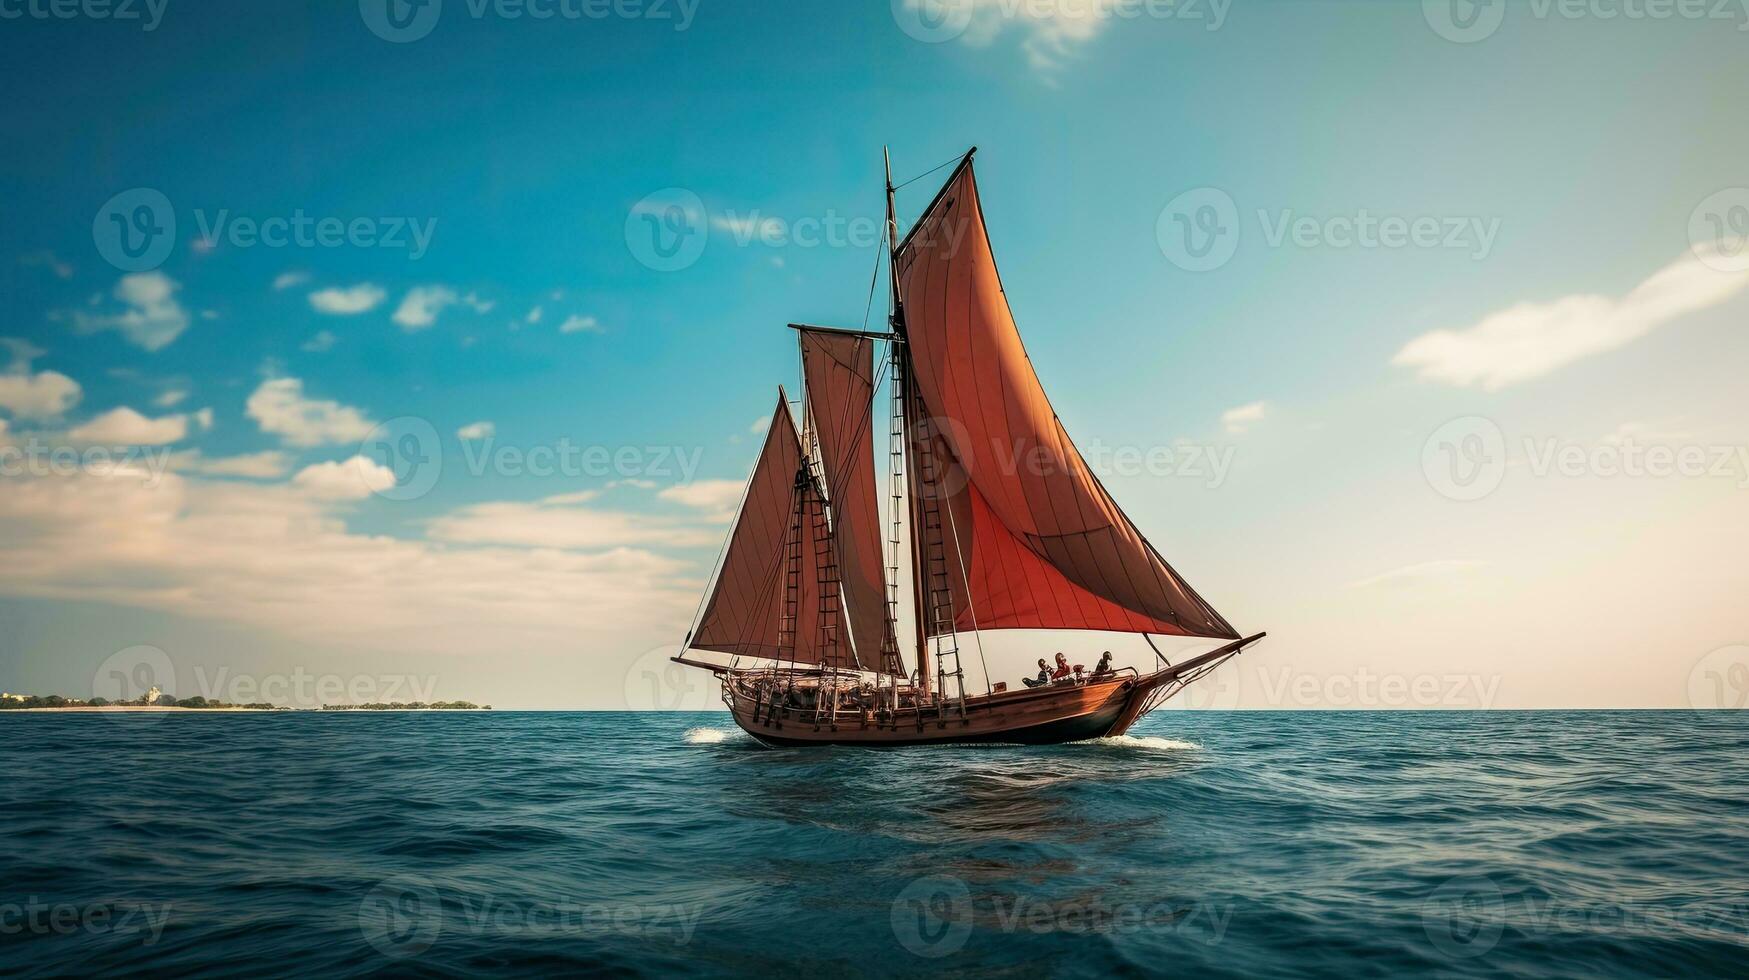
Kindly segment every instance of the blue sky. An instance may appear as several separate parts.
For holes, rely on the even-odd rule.
[[[156,22],[13,16],[0,25],[9,149],[0,177],[0,336],[18,340],[0,371],[0,444],[112,449],[161,475],[0,474],[0,686],[84,693],[105,664],[143,645],[165,651],[183,691],[228,676],[420,677],[443,695],[527,707],[643,707],[632,691],[685,628],[778,383],[797,387],[791,320],[857,326],[864,318],[885,143],[903,180],[979,145],[979,179],[1009,297],[1047,389],[1082,446],[1202,452],[1221,474],[1107,471],[1110,488],[1185,575],[1240,628],[1270,629],[1273,641],[1221,696],[1253,706],[1375,706],[1342,693],[1363,675],[1466,682],[1496,705],[1687,705],[1749,637],[1740,608],[1748,527],[1741,243],[1749,174],[1738,94],[1749,88],[1749,15],[1631,17],[1620,4],[1479,6],[1482,26],[1455,40],[1438,2],[973,3],[949,7],[941,40],[910,2],[634,4],[635,16],[510,16],[523,7],[445,0],[429,34],[397,44],[373,32],[357,3],[167,3]],[[158,192],[177,225],[162,263],[133,273],[105,259],[105,208],[137,188]],[[1457,439],[1501,435],[1499,487],[1475,500],[1438,478],[1441,427],[1458,418]],[[428,424],[444,470],[427,492],[396,493],[369,450]],[[705,247],[684,269],[652,269],[642,229],[676,199]],[[572,447],[630,461],[611,470],[531,475],[523,465],[468,465],[484,453]],[[364,229],[339,245],[251,242],[248,224],[304,217]],[[1171,241],[1183,220],[1226,219],[1230,259],[1193,272]],[[1725,461],[1670,476],[1612,474],[1624,447],[1690,449]],[[1351,242],[1369,220],[1438,229],[1419,245]],[[933,176],[904,189],[900,211],[914,215],[937,186]],[[1549,445],[1584,457],[1569,473],[1545,464]]]

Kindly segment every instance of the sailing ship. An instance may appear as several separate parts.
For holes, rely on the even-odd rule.
[[[964,155],[914,226],[900,239],[888,157],[884,254],[890,287],[887,331],[792,324],[800,344],[803,387],[799,424],[782,389],[723,552],[676,662],[712,671],[738,726],[767,744],[892,746],[968,742],[1050,744],[1122,735],[1140,718],[1265,635],[1242,636],[1170,566],[1111,497],[1060,424],[1023,347],[993,260],[972,164],[976,147]],[[983,691],[968,689],[962,642],[999,630],[1073,630],[1141,634],[1155,655],[1145,668],[1083,670],[1013,689],[984,673]],[[878,417],[888,421],[889,520],[881,521],[873,429]],[[1161,652],[1154,636],[1206,638],[1220,645],[1175,663]],[[900,624],[909,624],[908,649],[901,649]]]

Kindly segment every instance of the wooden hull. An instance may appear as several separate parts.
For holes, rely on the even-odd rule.
[[[848,708],[822,713],[811,707],[786,707],[757,700],[758,684],[737,682],[733,674],[722,672],[725,699],[737,724],[756,739],[772,746],[843,745],[899,747],[959,743],[1044,745],[1074,742],[1124,734],[1144,714],[1197,676],[1219,664],[1262,636],[1258,634],[1179,664],[1143,676],[1131,671],[1085,681],[968,697],[964,700],[902,708],[895,712]]]
[[[746,697],[732,697],[731,711],[738,725],[761,742],[776,746],[829,745],[908,746],[956,743],[1058,744],[1112,735],[1136,689],[1134,679],[1019,691],[966,699],[963,715],[957,702],[900,711],[894,718],[871,712],[839,712],[835,718],[816,718],[812,709],[770,711]]]

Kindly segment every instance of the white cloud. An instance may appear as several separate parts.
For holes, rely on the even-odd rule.
[[[189,392],[184,389],[169,389],[154,398],[152,403],[155,407],[166,408],[174,407],[188,397]]]
[[[80,384],[65,375],[52,371],[44,371],[34,374],[20,372],[0,374],[0,407],[19,417],[51,417],[60,415],[78,403],[82,395]]]
[[[10,352],[10,363],[0,373],[0,408],[20,417],[55,417],[73,407],[81,399],[82,389],[78,383],[58,372],[48,371],[32,374],[30,370],[32,363],[47,351],[19,338],[0,338],[0,346]]]
[[[569,334],[578,332],[601,333],[606,332],[594,316],[584,316],[572,314],[560,326],[558,331],[562,334]]]
[[[661,499],[681,504],[687,507],[706,512],[709,519],[720,522],[730,521],[744,491],[743,482],[738,480],[715,479],[711,480],[700,480],[668,487],[658,492],[657,496]]]
[[[188,416],[174,415],[151,419],[124,405],[102,414],[70,431],[67,436],[76,443],[118,446],[156,446],[180,441],[187,436]]]
[[[275,291],[281,291],[302,285],[310,281],[310,274],[300,271],[287,271],[279,275],[273,280],[272,287]]]
[[[20,373],[28,372],[33,362],[47,352],[22,338],[0,338],[0,346],[7,349],[12,357],[7,370]]]
[[[1230,409],[1222,414],[1221,421],[1227,432],[1231,434],[1242,434],[1252,425],[1262,421],[1268,413],[1268,402],[1258,401]]]
[[[1644,445],[1678,445],[1696,442],[1698,437],[1693,433],[1673,425],[1664,425],[1633,421],[1623,423],[1601,440],[1605,443],[1615,445],[1631,444]]]
[[[744,215],[730,212],[712,216],[711,223],[713,227],[729,233],[742,243],[758,240],[775,242],[782,241],[785,235],[786,225],[781,219],[774,217],[762,217],[756,212]]]
[[[240,477],[256,479],[278,479],[290,472],[291,457],[283,451],[274,450],[224,457],[206,458],[197,449],[173,454],[171,468],[178,471],[215,476]]]
[[[589,502],[599,497],[601,492],[594,490],[587,490],[550,496],[542,499],[543,504],[558,506],[567,505],[575,505]]]
[[[495,425],[489,421],[478,421],[461,427],[457,432],[457,436],[464,440],[481,440],[489,438],[495,435]]]
[[[431,521],[426,530],[434,540],[471,544],[494,544],[586,550],[597,550],[633,546],[651,546],[675,548],[707,547],[720,543],[717,532],[677,522],[628,512],[596,510],[578,506],[592,498],[579,494],[563,494],[536,503],[496,502],[472,505]]]
[[[296,486],[207,480],[169,472],[153,487],[141,475],[117,472],[50,477],[0,477],[0,594],[114,604],[242,625],[322,646],[427,654],[488,655],[508,648],[569,653],[576,649],[578,623],[592,624],[592,643],[635,643],[640,637],[683,628],[697,597],[696,568],[686,562],[627,547],[587,554],[550,547],[453,546],[349,531],[334,513],[345,501],[325,500]]]
[[[362,499],[395,486],[396,480],[393,472],[385,466],[362,455],[355,455],[341,462],[331,461],[314,464],[299,471],[292,481],[293,485],[317,499],[333,501]]]
[[[294,378],[277,378],[264,381],[246,401],[246,415],[258,423],[262,431],[279,435],[287,444],[305,447],[362,440],[376,425],[357,409],[329,400],[308,399],[304,396],[301,380]]]
[[[459,302],[460,298],[455,291],[446,286],[414,286],[406,294],[391,319],[405,330],[411,332],[428,328],[434,324],[439,314],[446,308]]]
[[[1054,2],[1017,3],[1013,0],[905,0],[904,7],[911,17],[924,18],[921,23],[933,25],[945,16],[947,25],[964,25],[957,39],[971,47],[987,47],[1011,28],[1022,33],[1021,48],[1031,67],[1049,76],[1082,45],[1094,39],[1112,20],[1133,8],[1128,0],[1061,0]],[[1208,9],[1210,20],[1203,25],[1208,29],[1219,29],[1228,5],[1217,2]]]
[[[536,305],[530,309],[525,318],[526,324],[536,324],[540,322],[544,313],[542,306]]]
[[[213,426],[214,422],[214,415],[212,407],[204,407],[191,414],[192,420],[204,431],[210,430]]]
[[[337,336],[330,331],[323,329],[299,346],[302,351],[313,353],[323,353],[333,348],[337,342]]]
[[[407,331],[412,332],[428,328],[434,324],[444,309],[454,305],[463,305],[480,314],[488,313],[496,307],[496,302],[484,299],[473,291],[463,295],[445,285],[415,286],[407,292],[392,317],[393,321]]]
[[[1684,315],[1718,305],[1749,286],[1749,271],[1724,272],[1707,265],[1707,257],[1691,250],[1619,299],[1593,294],[1577,294],[1542,303],[1525,302],[1494,313],[1464,330],[1437,330],[1413,339],[1394,356],[1392,364],[1416,368],[1422,380],[1494,390],[1548,374],[1577,360],[1623,347]]]
[[[773,417],[769,415],[762,415],[751,424],[749,431],[754,434],[762,434],[768,431]]]
[[[370,311],[379,305],[386,297],[386,293],[382,288],[370,283],[362,283],[345,289],[333,287],[310,293],[307,300],[317,312],[332,315],[355,315]]]
[[[71,265],[59,259],[52,251],[43,250],[21,256],[19,260],[21,264],[28,266],[39,266],[49,268],[56,277],[64,280],[72,278],[74,270]]]
[[[74,328],[83,334],[115,329],[131,342],[149,351],[156,351],[172,343],[189,325],[189,315],[174,296],[181,286],[159,271],[123,275],[113,292],[113,297],[124,305],[122,312],[111,314],[93,314],[77,309],[72,314]]]
[[[1482,561],[1449,559],[1418,563],[1402,567],[1350,583],[1348,587],[1352,589],[1365,589],[1379,587],[1404,587],[1455,576],[1483,567],[1488,563]]]

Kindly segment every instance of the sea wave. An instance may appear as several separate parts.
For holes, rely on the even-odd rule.
[[[125,733],[95,715],[0,716],[0,841],[18,843],[0,862],[0,909],[16,904],[29,942],[0,942],[0,976],[236,973],[238,963],[269,963],[276,974],[324,976],[582,973],[637,977],[823,974],[878,977],[947,972],[966,977],[1145,975],[1169,965],[1185,975],[1736,976],[1749,942],[1749,712],[1156,712],[1124,737],[1064,746],[760,749],[722,713],[554,713],[172,716]]]
[[[1095,744],[1118,748],[1176,752],[1200,750],[1202,746],[1194,742],[1161,736],[1133,735],[1126,734],[1098,739]]]

